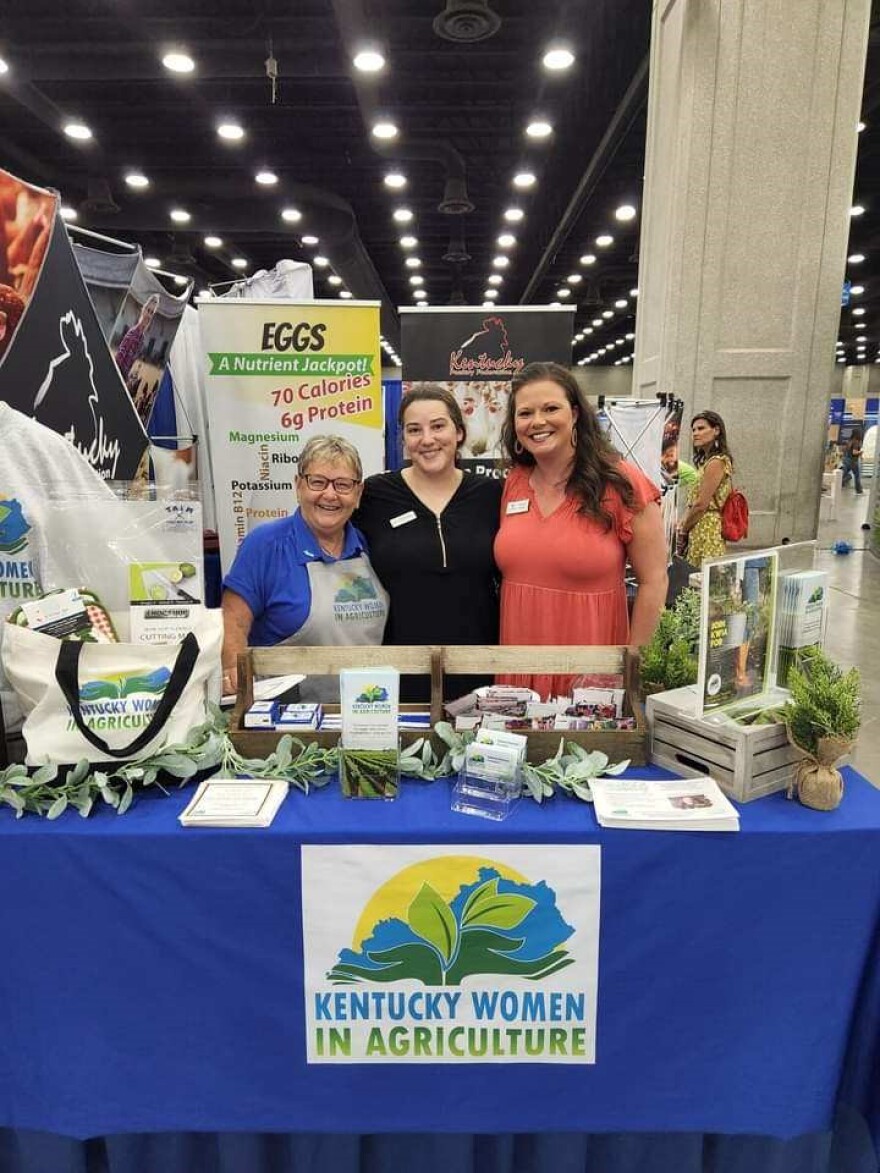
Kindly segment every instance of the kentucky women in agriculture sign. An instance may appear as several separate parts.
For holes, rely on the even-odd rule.
[[[593,1063],[595,1058],[600,872],[600,849],[596,846],[417,847],[409,846],[302,847],[306,1022],[309,1063],[401,1062],[516,1062]]]

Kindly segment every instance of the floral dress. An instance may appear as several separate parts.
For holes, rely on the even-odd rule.
[[[689,507],[695,503],[699,496],[704,474],[713,460],[721,460],[724,464],[724,475],[710,507],[689,532],[687,559],[693,566],[701,566],[704,561],[724,556],[727,551],[726,543],[721,534],[720,510],[732,489],[732,464],[728,456],[713,456],[700,468],[697,482],[692,485],[688,494],[687,503]]]

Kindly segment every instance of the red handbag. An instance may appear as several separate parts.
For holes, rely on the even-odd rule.
[[[747,538],[749,527],[749,507],[745,495],[738,489],[732,488],[720,511],[720,521],[721,535],[726,542],[737,542]]]

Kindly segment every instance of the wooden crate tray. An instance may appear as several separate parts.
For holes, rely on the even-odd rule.
[[[431,683],[431,724],[444,719],[442,700],[458,695],[453,680],[458,674],[492,676],[497,673],[610,674],[621,676],[626,693],[624,714],[635,718],[636,729],[585,732],[551,731],[526,732],[529,762],[541,762],[555,754],[561,737],[591,750],[601,750],[614,762],[627,758],[637,765],[647,761],[647,729],[637,687],[637,661],[622,647],[447,646],[443,647],[413,646],[323,647],[288,645],[269,648],[251,648],[239,657],[239,692],[230,723],[230,736],[238,751],[250,757],[264,757],[273,752],[283,734],[280,730],[242,728],[243,715],[253,702],[254,677],[299,673],[322,675],[337,673],[341,668],[393,666],[403,674],[429,675]],[[295,731],[297,739],[330,747],[338,744],[339,731]],[[404,746],[426,735],[424,730],[402,730],[400,734]],[[401,704],[401,712],[421,711],[426,706]],[[446,747],[436,738],[431,738],[436,753],[441,757]],[[339,705],[325,704],[325,712],[339,712]]]
[[[743,726],[710,722],[694,716],[691,706],[696,702],[693,689],[678,689],[648,697],[647,702],[651,762],[679,772],[687,771],[693,774],[711,774],[728,796],[739,802],[747,802],[787,788],[793,777],[799,754],[789,743],[784,725]]]

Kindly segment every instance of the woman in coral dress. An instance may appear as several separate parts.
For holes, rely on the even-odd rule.
[[[513,379],[502,440],[511,468],[503,493],[501,523],[495,543],[495,558],[502,575],[500,625],[500,643],[516,645],[642,645],[650,639],[663,606],[667,588],[667,550],[659,506],[660,492],[637,467],[622,460],[602,434],[595,414],[582,395],[572,373],[555,363],[532,363]],[[506,676],[506,682],[528,685],[545,697],[567,692],[572,676]],[[639,585],[630,625],[624,574],[629,561]]]

